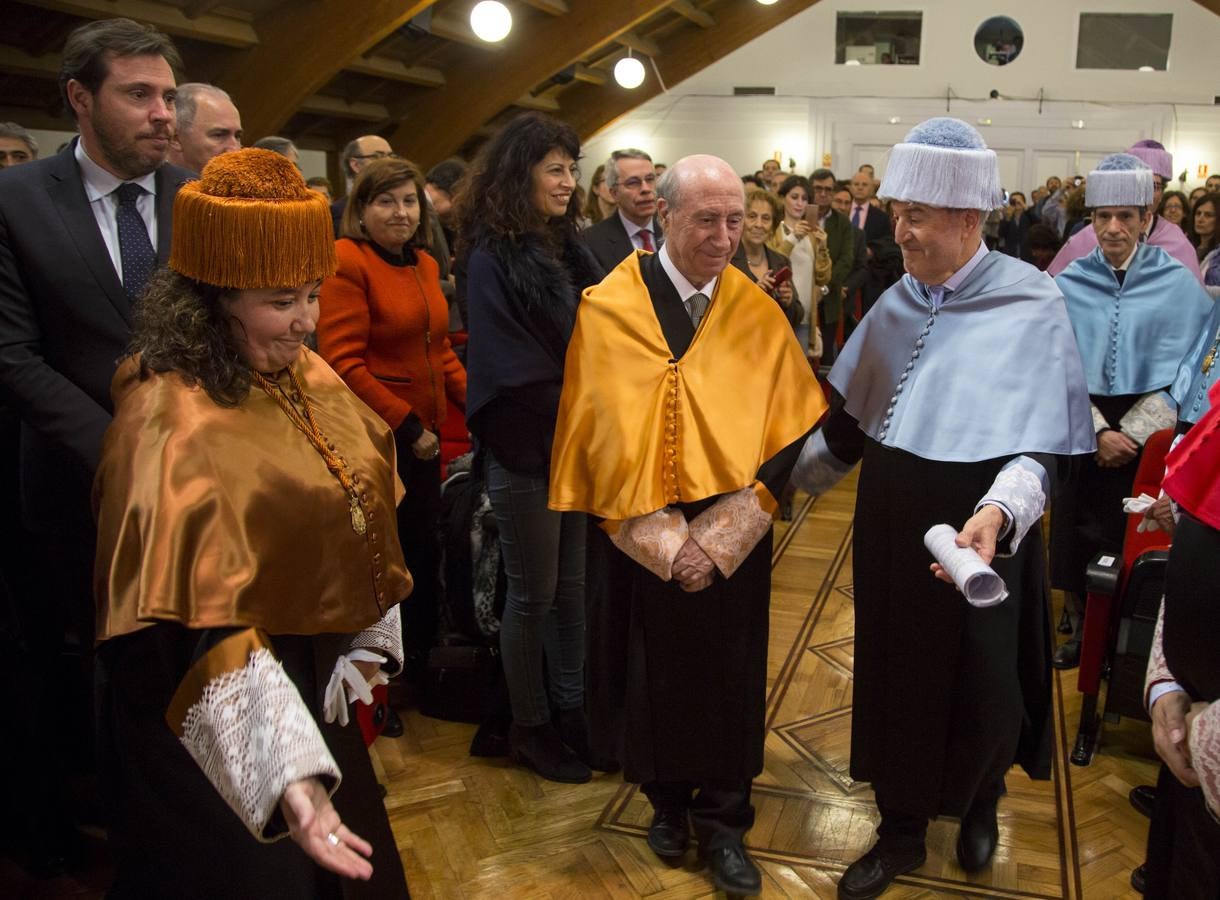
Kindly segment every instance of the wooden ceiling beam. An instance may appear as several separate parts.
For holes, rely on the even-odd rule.
[[[656,42],[633,31],[627,31],[617,36],[615,42],[634,51],[652,57],[660,56],[661,48]]]
[[[682,29],[661,42],[662,56],[654,58],[665,84],[672,87],[818,2],[818,0],[786,0],[782,4],[763,6],[756,3],[728,4],[718,10],[717,24],[711,29]],[[585,140],[631,110],[660,93],[661,87],[653,73],[648,72],[644,84],[633,90],[623,90],[614,85],[599,87],[587,84],[572,85],[561,97],[562,115]]]
[[[28,129],[71,132],[75,130],[75,123],[63,116],[43,108],[23,107],[8,105],[0,105],[0,121],[13,121]],[[40,156],[49,156],[55,152],[57,148],[42,146],[40,150]]]
[[[431,17],[429,31],[433,36],[483,50],[502,52],[509,38],[494,43],[482,40],[472,30],[468,18],[450,10],[435,10]]]
[[[37,56],[15,47],[0,44],[0,70],[6,73],[43,78],[54,80],[58,79],[62,59],[59,54],[48,53]]]
[[[390,118],[389,111],[384,105],[366,101],[351,101],[328,95],[316,94],[304,99],[298,107],[296,111],[315,115],[375,122],[383,122]]]
[[[385,56],[368,56],[355,59],[345,67],[346,71],[377,78],[429,87],[443,87],[446,83],[446,78],[440,70],[432,67],[408,65],[401,60]]]
[[[712,28],[717,22],[712,15],[697,7],[689,0],[674,0],[669,4],[672,10],[693,23],[703,28]]]
[[[601,0],[569,0],[569,15],[537,21],[530,29],[514,31],[504,42],[512,52],[512,63],[490,79],[485,70],[470,68],[457,75],[450,73],[448,85],[413,101],[389,140],[393,148],[428,168],[453,153],[472,135],[505,108],[568,65],[579,60],[607,41],[633,28],[667,5],[665,0],[620,0],[610,5]]]
[[[1196,0],[1197,3],[1214,14],[1220,15],[1220,0]]]
[[[225,0],[190,0],[183,8],[184,13],[188,19],[195,19],[202,15],[210,12],[223,4]]]
[[[314,96],[346,66],[364,55],[412,17],[427,9],[435,0],[363,0],[359,3],[318,2],[284,4],[256,21],[260,45],[235,55],[214,80],[230,93],[242,116],[246,136],[256,138],[278,132],[307,98]]]
[[[239,18],[204,12],[191,19],[184,9],[151,0],[40,0],[39,6],[89,18],[100,19],[118,17],[125,17],[154,26],[168,34],[236,48],[248,48],[259,44],[259,35],[250,23]]]
[[[554,97],[547,95],[533,95],[527,93],[513,101],[512,105],[520,108],[553,113],[559,111],[560,105]]]
[[[584,64],[577,64],[575,67],[574,76],[575,80],[591,84],[600,85],[605,84],[608,78],[607,73],[601,70],[590,67]]]
[[[525,4],[548,14],[557,16],[567,14],[569,11],[568,3],[563,0],[520,0]]]

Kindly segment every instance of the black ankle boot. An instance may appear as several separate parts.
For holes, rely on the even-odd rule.
[[[536,726],[522,726],[514,722],[509,731],[510,754],[513,760],[531,769],[547,780],[565,783],[586,783],[593,777],[590,768],[584,763],[565,745],[555,727],[549,722]]]
[[[620,765],[614,760],[595,758],[590,746],[587,718],[582,708],[559,709],[557,721],[560,736],[564,744],[574,752],[579,759],[591,769],[603,772],[617,772]]]

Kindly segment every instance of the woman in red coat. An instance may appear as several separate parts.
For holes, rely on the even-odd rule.
[[[398,509],[398,528],[404,556],[415,581],[415,590],[404,604],[402,618],[407,678],[420,676],[436,626],[439,549],[436,529],[440,499],[439,430],[450,402],[465,410],[466,374],[448,340],[448,305],[440,289],[438,263],[422,249],[432,214],[425,197],[423,176],[413,163],[392,157],[370,162],[355,181],[340,227],[337,273],[322,284],[318,328],[319,352],[354,392],[394,429],[399,474],[407,492]]]

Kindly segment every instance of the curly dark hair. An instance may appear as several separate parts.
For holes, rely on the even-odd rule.
[[[236,407],[247,397],[252,381],[250,365],[243,358],[224,306],[227,289],[193,280],[171,269],[163,268],[154,274],[135,309],[135,326],[128,352],[139,357],[141,379],[146,380],[152,373],[177,372],[188,386],[201,386],[213,401],[223,407]]]
[[[549,233],[554,247],[561,247],[567,239],[577,234],[580,205],[574,191],[563,216],[545,219],[532,203],[532,169],[554,149],[562,150],[575,160],[580,160],[580,143],[576,132],[568,125],[542,113],[530,112],[514,118],[483,146],[469,170],[456,200],[460,256],[484,238],[506,238],[513,243],[528,232]]]

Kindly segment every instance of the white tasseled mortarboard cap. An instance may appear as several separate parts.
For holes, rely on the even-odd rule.
[[[1086,205],[1093,209],[1110,206],[1147,206],[1151,204],[1154,192],[1152,169],[1142,160],[1128,153],[1116,153],[1103,158],[1095,169],[1089,173],[1086,184]]]
[[[990,210],[1003,206],[1003,195],[997,158],[976,129],[961,120],[948,117],[936,117],[919,124],[908,133],[903,141],[892,148],[878,195],[886,199],[922,203],[943,208]]]

